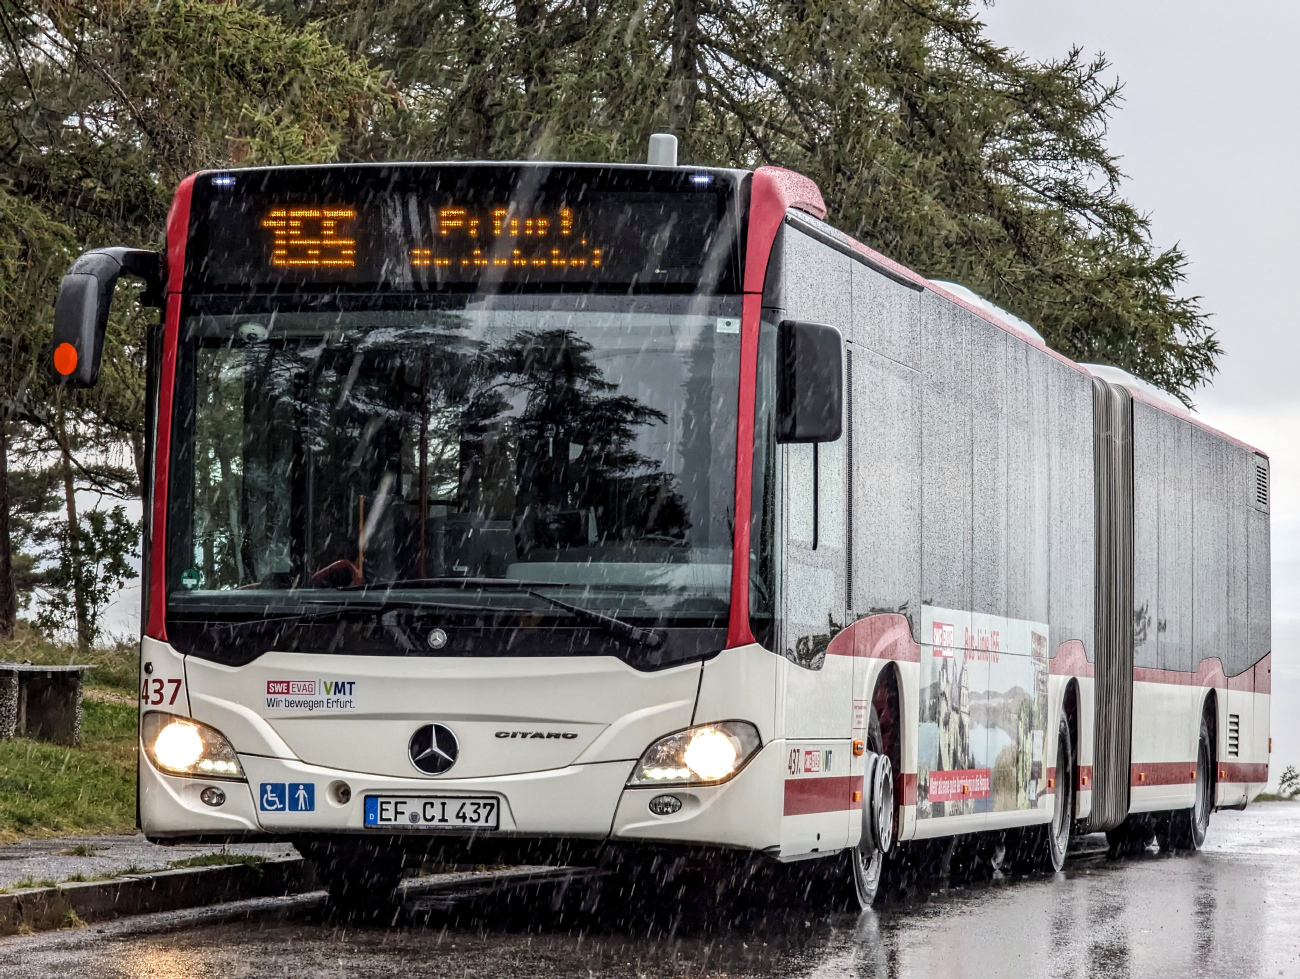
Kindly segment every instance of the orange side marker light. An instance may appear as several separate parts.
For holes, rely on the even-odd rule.
[[[852,795],[852,801],[856,803],[861,801],[862,797],[861,791],[854,791]]]
[[[1143,773],[1139,773],[1139,781],[1143,783],[1146,779],[1146,775],[1143,771]]]
[[[854,756],[862,756],[865,752],[865,743],[860,740],[853,740],[853,752]]]
[[[76,348],[70,343],[64,342],[57,347],[53,354],[54,365],[57,372],[63,376],[67,376],[75,371],[78,361],[78,354]]]
[[[1055,778],[1048,778],[1048,788],[1054,788]]]

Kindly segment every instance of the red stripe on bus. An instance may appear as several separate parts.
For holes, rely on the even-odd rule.
[[[742,308],[741,343],[735,483],[735,520],[731,598],[727,645],[733,647],[754,642],[749,620],[749,570],[755,395],[758,340],[762,297],[767,267],[773,243],[788,210],[795,206],[823,218],[826,212],[824,202],[816,183],[802,175],[776,167],[759,167],[751,178]]]
[[[1269,775],[1269,763],[1236,763],[1220,762],[1218,766],[1219,775],[1217,781],[1221,783],[1267,783]]]
[[[917,784],[918,778],[916,773],[903,773],[902,802],[903,805],[916,805],[917,801]]]
[[[183,180],[178,188],[167,218],[166,278],[167,286],[162,356],[158,378],[159,388],[156,403],[157,418],[154,451],[154,477],[152,481],[152,512],[150,524],[150,601],[146,635],[160,641],[166,641],[165,609],[166,597],[166,521],[173,397],[179,330],[184,264],[190,221],[191,194],[195,176],[191,175]]]
[[[916,662],[920,662],[920,647],[912,637],[910,626],[906,618],[900,614],[888,613],[869,616],[854,622],[837,634],[831,641],[827,649],[827,654]]]
[[[1049,661],[1049,674],[1089,678],[1094,678],[1094,665],[1088,661],[1083,643],[1078,640],[1068,640],[1061,643]]]
[[[1186,785],[1195,782],[1197,765],[1194,760],[1184,762],[1157,762],[1135,763],[1131,765],[1131,787],[1175,785],[1179,784]]]
[[[1223,688],[1240,691],[1266,693],[1271,692],[1271,652],[1252,667],[1235,676],[1227,677],[1219,657],[1209,657],[1202,660],[1195,672],[1188,672],[1135,667],[1134,672],[1135,682],[1142,682],[1178,685]]]
[[[1224,688],[1232,690],[1261,693],[1271,693],[1271,652],[1252,667],[1235,676],[1227,677],[1219,657],[1208,657],[1201,662],[1195,672],[1164,670],[1141,667],[1134,667],[1134,681],[1172,685]],[[1082,641],[1070,640],[1059,645],[1056,655],[1050,659],[1050,674],[1088,678],[1094,678],[1094,664],[1088,661]]]
[[[786,779],[784,794],[784,816],[844,811],[854,808],[853,793],[862,791],[863,776],[837,776],[831,777]]]
[[[1078,766],[1076,773],[1077,783],[1076,787],[1078,791],[1092,791],[1093,766]],[[1055,782],[1057,775],[1057,767],[1051,766],[1046,769],[1045,776],[1048,783],[1043,790],[1043,794],[1055,794]]]

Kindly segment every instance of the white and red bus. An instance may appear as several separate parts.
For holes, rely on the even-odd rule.
[[[356,905],[391,894],[402,854],[429,850],[470,862],[619,846],[728,848],[793,862],[834,856],[862,905],[922,841],[948,837],[1010,841],[1045,867],[1060,868],[1073,830],[1197,848],[1215,808],[1243,806],[1268,781],[1270,632],[1268,463],[1264,454],[1210,429],[1116,370],[1075,365],[977,297],[930,282],[832,228],[816,184],[788,170],[532,163],[440,163],[278,167],[199,173],[182,181],[169,216],[165,252],[101,249],[81,257],[60,286],[52,360],[66,385],[94,384],[112,289],[121,272],[144,277],[164,311],[148,357],[150,451],[141,668],[140,822],[151,840],[288,837],[321,861],[336,899]]]

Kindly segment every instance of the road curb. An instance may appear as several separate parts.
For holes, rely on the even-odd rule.
[[[83,922],[88,924],[126,916],[184,909],[255,898],[291,895],[319,889],[313,866],[299,856],[246,864],[240,863],[219,866],[173,869],[94,882],[70,882],[48,887],[25,889],[0,895],[0,936],[55,929]]]

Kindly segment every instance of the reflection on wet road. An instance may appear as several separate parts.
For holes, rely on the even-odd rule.
[[[0,974],[30,977],[375,977],[455,976],[460,977],[639,976],[962,977],[1026,976],[1175,977],[1300,976],[1300,803],[1255,805],[1245,813],[1216,813],[1205,852],[1192,856],[1149,855],[1115,862],[1101,854],[1074,859],[1064,874],[948,890],[921,901],[858,916],[809,913],[793,902],[786,909],[749,912],[728,924],[685,923],[668,934],[657,924],[623,926],[594,915],[567,917],[543,891],[475,902],[472,908],[429,912],[401,928],[344,927],[323,917],[318,901],[261,902],[234,919],[182,914],[0,942]]]

